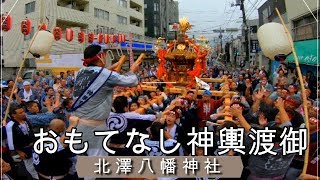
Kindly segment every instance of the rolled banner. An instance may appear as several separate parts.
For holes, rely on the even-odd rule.
[[[118,63],[119,63],[117,67],[115,69],[116,72],[120,72],[122,66],[126,60],[126,56],[124,55],[122,55],[119,60]]]
[[[258,30],[257,35],[259,42],[261,48],[264,55],[269,58],[269,59],[274,60],[276,55],[282,54],[287,55],[291,53],[292,51],[291,47],[289,42],[284,28],[281,24],[272,22],[262,25]]]
[[[34,41],[30,48],[30,53],[34,56],[38,58],[41,56],[43,56],[49,54],[52,44],[53,44],[54,38],[53,34],[48,31],[42,30],[41,30],[36,34],[37,35],[33,37]],[[32,39],[31,42],[33,41]]]

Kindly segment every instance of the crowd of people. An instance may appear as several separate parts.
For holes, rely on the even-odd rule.
[[[310,125],[309,147],[310,148],[307,174],[301,176],[317,176],[319,172],[318,164],[319,150],[317,139],[319,135],[319,82],[310,72],[304,76],[305,92],[301,92],[298,78],[294,70],[290,70],[283,63],[272,75],[263,67],[238,68],[234,66],[230,67],[209,67],[207,71],[202,73],[201,78],[222,78],[226,76],[232,80],[229,84],[230,91],[237,92],[237,95],[230,96],[214,97],[210,91],[206,90],[200,95],[198,85],[193,90],[187,89],[181,94],[173,94],[166,87],[166,83],[156,83],[163,80],[156,77],[156,65],[142,64],[136,74],[140,84],[146,82],[151,86],[156,86],[156,91],[144,91],[140,85],[133,87],[113,87],[112,107],[110,115],[105,122],[107,130],[119,130],[120,133],[112,137],[108,143],[108,147],[116,152],[113,156],[135,156],[139,155],[158,156],[164,156],[159,147],[160,139],[165,138],[165,149],[170,149],[177,143],[181,144],[180,148],[169,155],[186,156],[192,154],[191,146],[187,143],[192,139],[187,134],[192,132],[192,128],[196,128],[197,133],[207,127],[215,133],[214,144],[208,151],[206,155],[220,156],[220,143],[219,131],[224,128],[244,128],[246,133],[252,129],[262,129],[266,127],[277,131],[273,142],[278,145],[283,128],[289,126],[296,130],[305,127],[304,122],[308,121]],[[3,129],[2,161],[3,177],[10,177],[14,179],[24,179],[31,175],[33,179],[78,179],[76,170],[75,172],[76,157],[61,140],[66,138],[62,134],[69,129],[77,126],[79,119],[72,115],[75,95],[75,76],[73,71],[68,71],[65,75],[48,78],[41,70],[38,75],[34,75],[32,81],[24,81],[20,77],[15,87],[13,80],[8,80],[6,85],[2,87],[1,103],[3,120],[8,104],[12,103],[9,109],[9,117]],[[267,154],[258,156],[239,153],[231,149],[221,155],[232,156],[241,156],[244,167],[241,179],[297,179],[301,174],[305,158],[297,153],[284,156],[280,153],[273,156]],[[33,150],[33,144],[36,140],[35,133],[39,132],[41,128],[50,129],[59,134],[59,151],[57,156],[35,156]],[[152,149],[141,154],[136,154],[132,149],[125,146],[129,140],[127,133],[135,127],[138,132],[151,135],[145,142]],[[306,93],[309,119],[305,121],[302,101],[302,93]],[[26,170],[25,174],[17,173],[19,161],[23,161]],[[211,90],[218,90],[222,87],[221,83],[208,83]],[[249,150],[254,145],[246,135],[244,139]],[[197,148],[196,156],[204,156],[204,148]],[[274,146],[273,151],[280,152],[282,147]],[[224,98],[231,98],[231,102],[227,105]],[[13,102],[9,102],[9,96],[13,92]],[[225,120],[225,116],[232,117],[233,120]],[[164,128],[163,137],[159,133]],[[134,140],[132,146],[140,140]],[[124,117],[123,123],[119,117]]]

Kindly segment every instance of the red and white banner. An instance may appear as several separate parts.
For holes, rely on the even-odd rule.
[[[129,34],[129,43],[130,47],[129,45],[130,59],[130,67],[133,65],[134,61],[132,47],[133,40],[133,36],[131,32]]]

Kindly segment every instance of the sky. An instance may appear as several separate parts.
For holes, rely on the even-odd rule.
[[[179,16],[181,19],[184,15],[188,18],[193,27],[189,32],[189,36],[191,35],[195,35],[195,37],[202,35],[206,36],[211,42],[215,39],[218,39],[219,33],[213,33],[212,30],[216,29],[235,28],[241,28],[242,20],[242,11],[240,10],[240,6],[231,6],[232,4],[236,4],[236,0],[178,0],[179,4]],[[244,0],[245,7],[247,19],[258,19],[258,8],[267,0]],[[231,35],[235,36],[240,33],[223,33],[223,39],[231,39]]]

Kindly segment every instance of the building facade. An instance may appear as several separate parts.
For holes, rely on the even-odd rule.
[[[168,9],[167,13],[168,19],[168,25],[171,25],[175,23],[179,23],[179,5],[178,1],[170,0],[168,2]],[[169,40],[177,38],[175,37],[177,33],[178,32],[173,31],[172,32],[168,26],[167,37],[165,38],[169,39]]]
[[[278,8],[279,11],[286,24],[288,23],[287,13],[285,0],[267,0],[265,3],[258,8],[259,22],[259,26],[261,26],[266,23],[271,22],[276,22],[280,23],[280,20],[276,12],[275,8]]]
[[[286,6],[288,17],[289,23],[292,30],[292,34],[294,41],[313,39],[319,37],[319,33],[317,37],[317,26],[316,19],[312,16],[318,17],[317,12],[318,9],[316,1],[306,1],[311,11],[309,11],[307,6],[305,5],[303,1],[295,0],[286,0]],[[314,14],[312,15],[311,12]]]
[[[294,43],[296,52],[298,57],[301,70],[305,76],[307,72],[315,74],[317,73],[319,64],[319,57],[317,47],[319,46],[319,42],[317,40],[320,36],[319,32],[317,32],[317,25],[319,28],[319,22],[317,23],[315,18],[319,17],[318,16],[317,11],[320,9],[317,6],[317,1],[305,1],[307,5],[303,1],[299,0],[268,0],[258,9],[259,15],[259,24],[260,26],[266,23],[271,22],[276,22],[280,23],[280,20],[275,10],[276,6],[278,8],[287,28],[290,32],[292,36]],[[291,69],[295,69],[295,63],[293,55],[291,53],[286,59],[287,66]],[[271,72],[274,72],[281,62],[274,61],[269,61],[271,66]]]
[[[288,25],[289,21],[288,21],[286,5],[284,0],[267,0],[265,3],[258,8],[259,22],[259,27],[266,23],[273,22],[281,23],[280,19],[277,14],[275,8],[279,8],[278,9],[283,19],[285,24]],[[264,66],[268,69],[269,69],[269,72],[274,72],[278,66],[279,66],[280,62],[272,60],[269,59],[264,56],[262,52],[259,52],[258,61],[259,61],[259,65]],[[272,73],[268,73],[271,75],[272,76]],[[272,77],[268,77],[271,78],[273,78]]]
[[[175,23],[179,21],[179,16],[178,1],[170,0],[146,0],[144,8],[145,8],[145,35],[148,36],[156,38],[161,37],[167,38],[167,37],[172,35],[172,32],[169,31],[169,24],[171,23]]]
[[[81,54],[88,43],[79,44],[77,37],[78,32],[82,30],[86,32],[115,34],[121,33],[126,35],[127,41],[129,38],[129,33],[132,33],[133,38],[133,42],[152,43],[152,39],[145,37],[144,32],[145,27],[144,14],[144,0],[114,0],[110,1],[84,0],[53,0],[47,1],[43,0],[43,4],[40,0],[20,0],[13,9],[11,13],[13,21],[12,30],[3,33],[3,42],[4,46],[3,55],[4,60],[3,67],[19,67],[21,61],[29,45],[30,41],[37,29],[41,18],[43,18],[48,30],[51,31],[56,26],[62,28],[63,33],[63,37],[60,41],[55,41],[52,47],[50,54],[56,55],[71,54]],[[31,19],[32,25],[31,35],[25,36],[20,32],[20,23],[25,18]],[[74,32],[74,40],[70,42],[66,42],[64,33],[67,28],[72,28]],[[6,1],[3,5],[3,11],[8,12],[13,5],[15,1]],[[25,66],[34,66],[34,58],[30,55]],[[43,13],[39,12],[43,9]]]
[[[257,31],[259,27],[259,19],[250,19],[252,20],[247,20],[248,35],[248,39],[249,57],[249,63],[250,65],[254,65],[265,66],[266,64],[261,63],[259,55],[259,43],[257,37]],[[245,43],[245,32],[243,28],[242,31],[242,35],[240,38],[242,45],[242,46],[237,49],[235,49],[232,51],[239,52],[237,53],[242,52],[242,57],[246,56],[245,55],[246,50]],[[244,27],[244,25],[241,26]]]
[[[145,16],[145,25],[146,23],[145,30],[145,35],[148,36],[153,37],[157,37],[161,36],[162,32],[161,31],[161,22],[160,17],[163,17],[163,14],[161,14],[160,7],[160,0],[150,0],[144,2]]]
[[[308,72],[312,72],[315,76],[317,73],[317,68],[319,65],[319,53],[317,48],[319,44],[318,38],[320,37],[320,31],[317,32],[317,27],[319,27],[319,20],[317,23],[315,18],[320,18],[316,11],[319,11],[319,7],[317,7],[317,1],[306,1],[307,5],[302,1],[298,0],[286,0],[286,7],[288,16],[289,24],[288,28],[291,29],[291,34],[294,41],[295,47],[302,73],[305,74]],[[292,55],[286,58],[290,65],[295,67],[294,59]],[[310,12],[307,6],[308,5],[310,9]]]
[[[259,65],[259,67],[264,66],[268,66],[268,63],[264,63],[267,61],[263,61],[262,58],[262,54],[259,47],[259,44],[257,36],[257,31],[259,27],[259,19],[254,19],[246,21],[249,28],[249,32],[248,36],[249,44],[248,43],[249,51],[249,60],[251,65]]]

